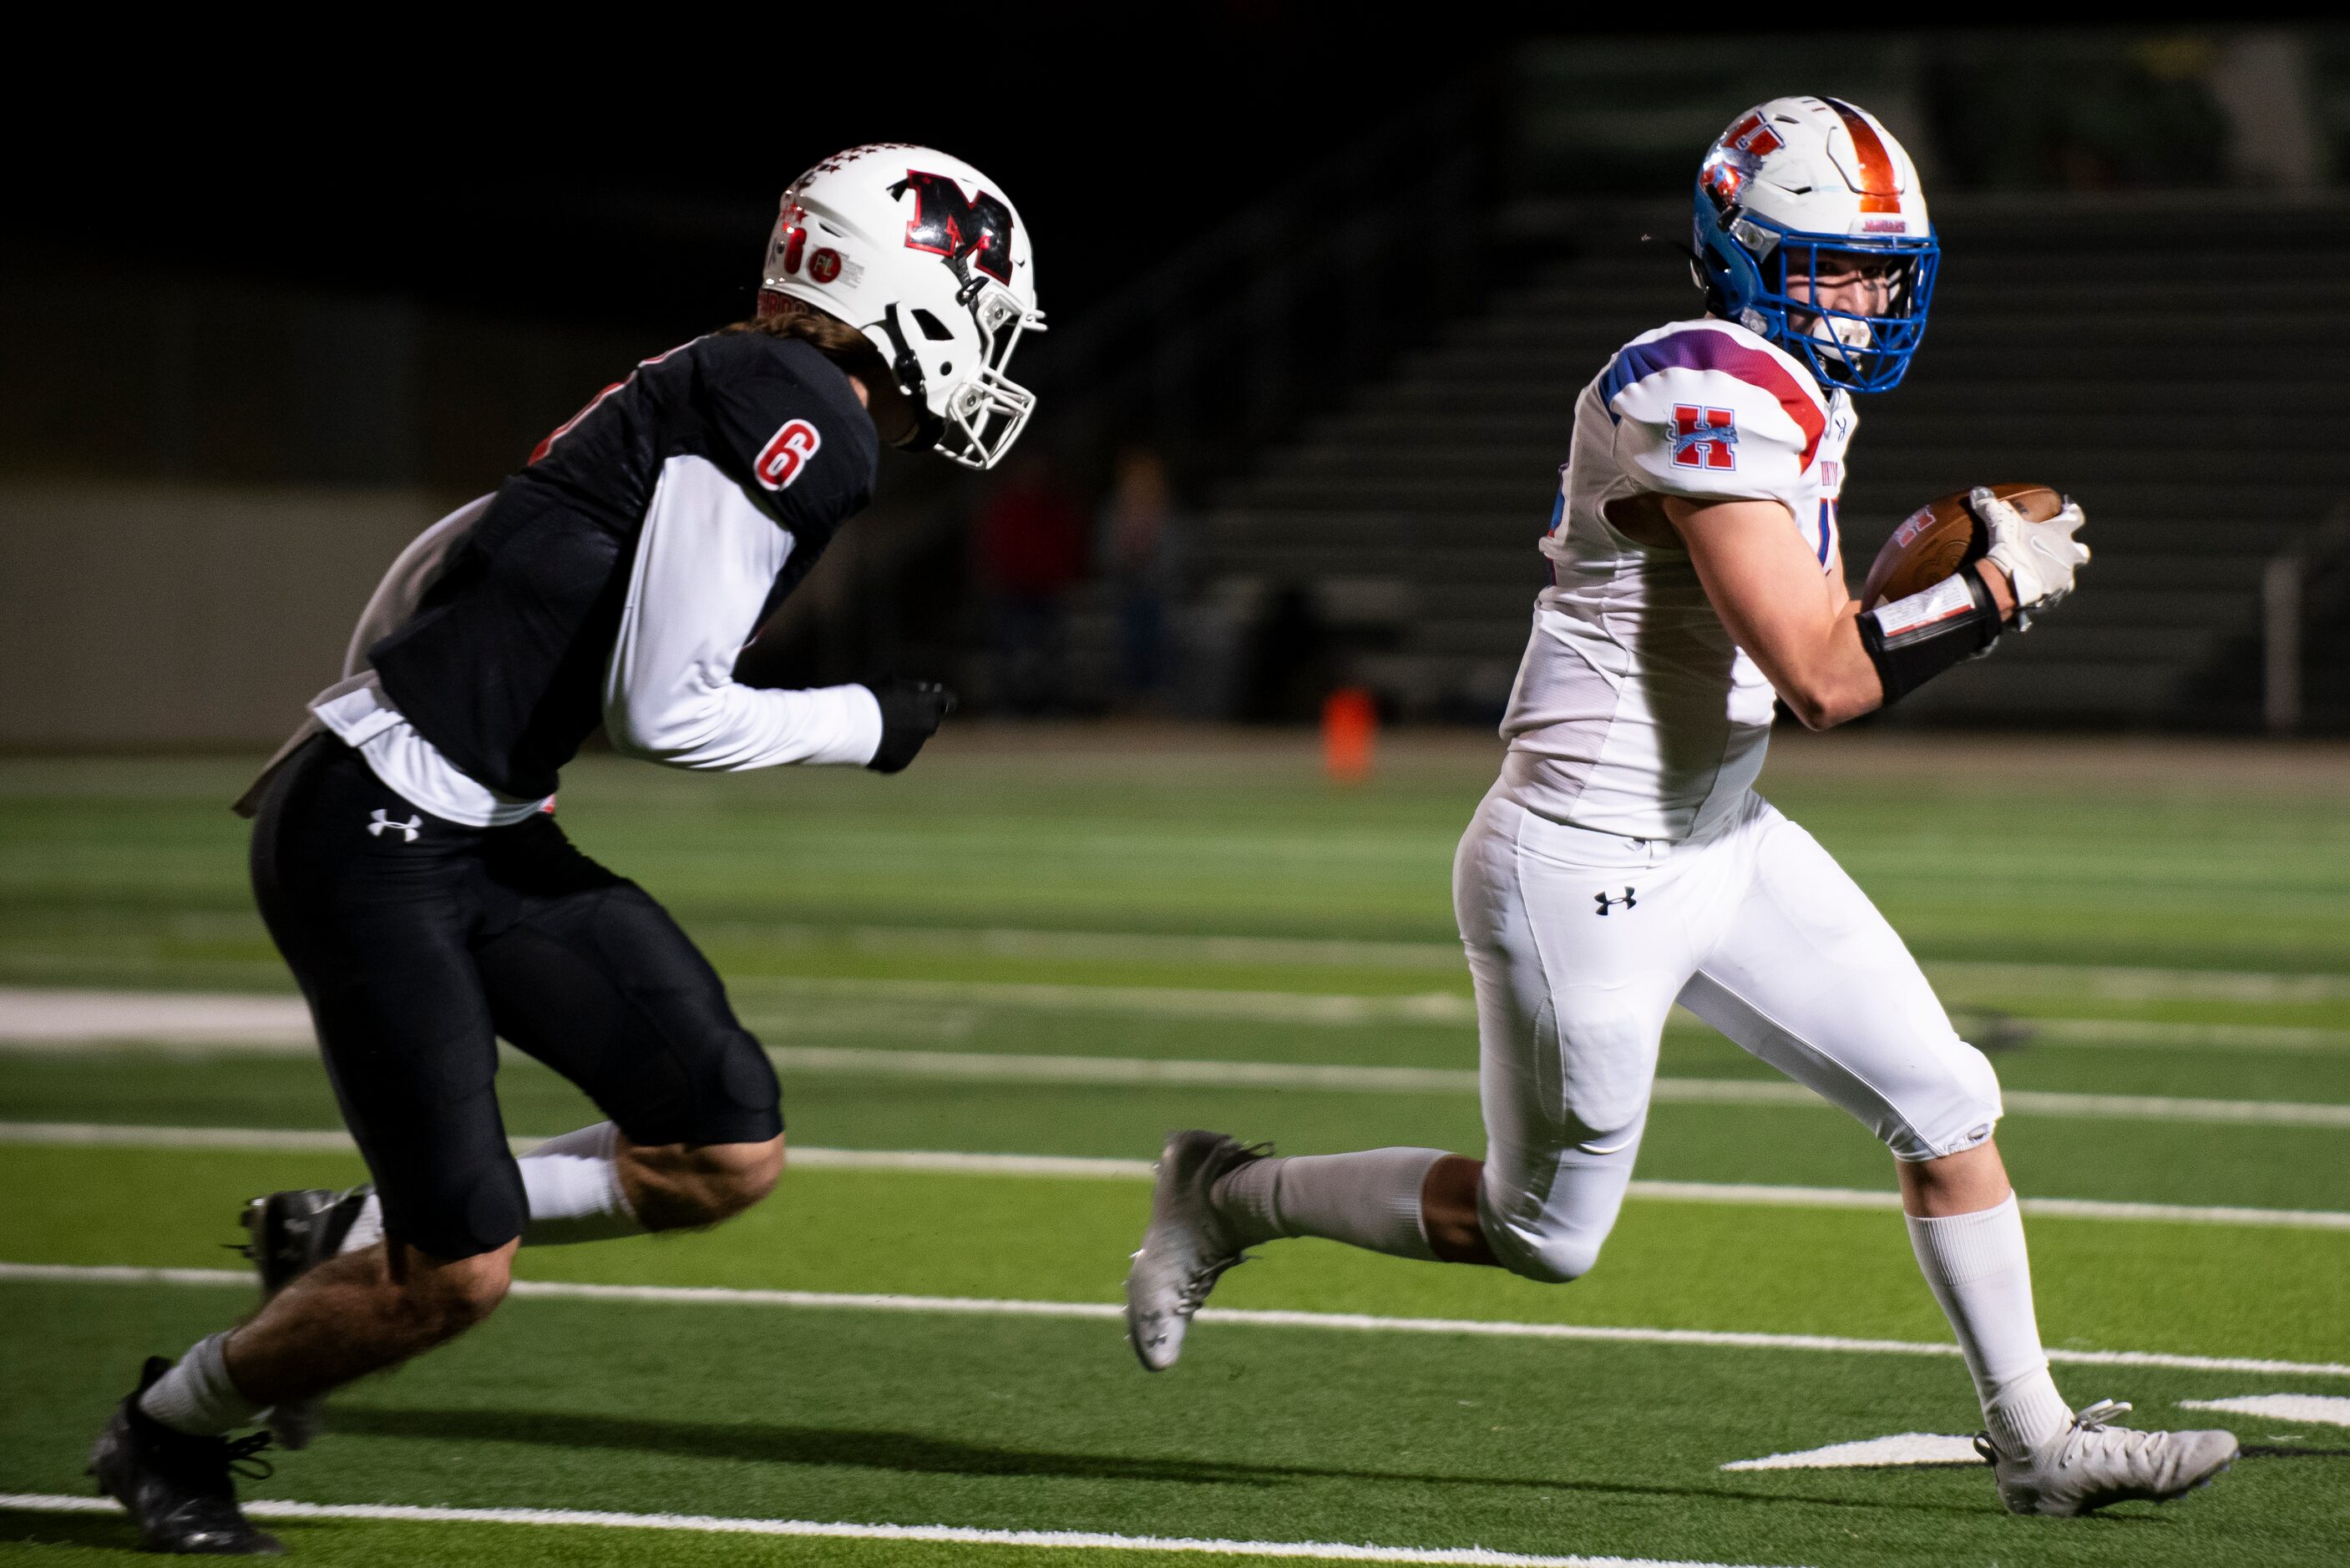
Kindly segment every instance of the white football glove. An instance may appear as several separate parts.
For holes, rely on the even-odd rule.
[[[1987,525],[1991,540],[1987,557],[2007,573],[2016,602],[2015,629],[2029,630],[2036,612],[2045,613],[2074,590],[2076,569],[2090,558],[2089,547],[2072,537],[2086,520],[2081,506],[2068,500],[2057,515],[2044,522],[2030,522],[1987,487],[1976,487],[1969,493],[1969,507]]]

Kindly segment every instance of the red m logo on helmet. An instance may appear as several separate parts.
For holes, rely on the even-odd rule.
[[[1011,210],[1002,200],[982,191],[975,198],[966,198],[954,178],[910,170],[904,179],[889,187],[893,198],[912,190],[917,201],[916,216],[907,223],[906,244],[910,248],[941,255],[952,265],[967,257],[970,265],[1007,286],[1012,282],[1011,244],[1014,223]]]

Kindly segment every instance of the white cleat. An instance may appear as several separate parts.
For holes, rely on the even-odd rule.
[[[1158,1163],[1151,1218],[1125,1282],[1128,1338],[1146,1370],[1163,1371],[1179,1360],[1191,1321],[1221,1275],[1245,1259],[1215,1213],[1209,1197],[1216,1181],[1238,1167],[1265,1157],[1265,1149],[1246,1147],[1223,1134],[1191,1129],[1170,1135]]]
[[[1986,1438],[1976,1438],[1977,1449],[1994,1467],[1998,1490],[2010,1513],[2064,1517],[2081,1515],[2108,1505],[2129,1501],[2165,1501],[2210,1482],[2239,1456],[2239,1444],[2233,1434],[2221,1430],[2143,1431],[2106,1425],[2107,1420],[2132,1408],[2127,1403],[2104,1400],[2076,1413],[2068,1430],[2032,1454],[2013,1459],[2000,1455]]]

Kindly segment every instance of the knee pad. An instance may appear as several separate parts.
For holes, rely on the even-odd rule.
[[[386,1236],[439,1259],[456,1260],[495,1251],[522,1235],[528,1215],[527,1198],[518,1168],[504,1148],[498,1149],[499,1158],[444,1164],[436,1159],[372,1159]]]
[[[1523,1228],[1487,1223],[1487,1240],[1497,1259],[1513,1273],[1543,1283],[1565,1283],[1579,1279],[1595,1268],[1606,1236],[1591,1234],[1581,1227],[1565,1226]]]
[[[1610,1205],[1604,1224],[1563,1212],[1524,1194],[1516,1203],[1496,1202],[1492,1194],[1481,1186],[1478,1205],[1481,1228],[1497,1261],[1514,1274],[1543,1283],[1567,1283],[1591,1272],[1611,1227],[1615,1210]],[[1523,1218],[1504,1211],[1513,1208]]]
[[[783,1131],[779,1083],[763,1047],[737,1021],[717,974],[656,902],[631,883],[618,883],[579,908],[593,929],[586,949],[601,956],[608,981],[627,1004],[607,1050],[574,1077],[634,1142],[650,1145],[769,1142]]]
[[[687,1068],[692,1079],[692,1113],[681,1137],[665,1140],[698,1145],[770,1142],[784,1130],[780,1108],[780,1085],[770,1061],[757,1040],[740,1027],[729,1026],[712,1032],[691,1054]]]
[[[1989,1139],[2004,1111],[1996,1070],[1979,1049],[1955,1040],[1941,1054],[1942,1072],[1938,1082],[1922,1085],[1906,1095],[1877,1130],[1895,1158],[1907,1161],[1937,1158],[1970,1148]]]

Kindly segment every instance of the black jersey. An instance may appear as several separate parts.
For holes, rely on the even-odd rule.
[[[805,576],[842,524],[868,504],[878,472],[878,437],[846,374],[810,343],[754,332],[705,337],[643,363],[545,441],[528,467],[511,476],[410,617],[368,652],[386,694],[420,733],[472,778],[518,800],[544,796],[602,716],[602,681],[627,593],[638,539],[668,464],[679,457],[706,460],[797,541],[768,601],[768,611]]]

